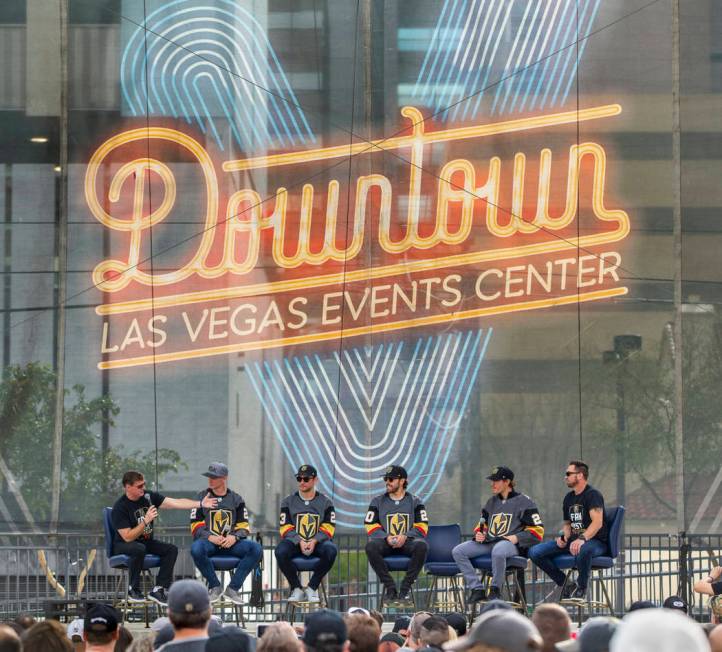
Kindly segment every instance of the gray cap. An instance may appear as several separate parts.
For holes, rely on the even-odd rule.
[[[600,616],[591,618],[587,621],[578,633],[576,640],[571,640],[558,643],[555,646],[558,652],[608,652],[610,646],[610,642],[617,628],[621,621],[617,618]]]
[[[168,609],[173,612],[178,614],[185,613],[200,613],[210,608],[208,591],[202,583],[196,580],[188,579],[176,581],[172,584],[168,593]]]
[[[444,644],[442,649],[450,651],[461,651],[482,643],[488,646],[495,646],[509,652],[534,652],[542,649],[543,641],[537,629],[532,622],[515,611],[498,609],[489,612],[478,618],[470,633],[466,636]]]
[[[227,477],[229,473],[228,468],[225,464],[218,462],[214,462],[209,465],[208,470],[201,475],[211,478],[216,478]]]

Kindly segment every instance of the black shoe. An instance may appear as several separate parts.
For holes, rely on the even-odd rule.
[[[501,600],[501,593],[499,588],[493,585],[491,585],[488,592],[487,599],[488,601],[495,600]]]
[[[384,603],[388,604],[398,602],[399,596],[397,590],[395,586],[390,586],[385,588],[384,595]]]
[[[130,587],[128,591],[127,598],[128,601],[134,603],[145,602],[145,597],[138,589]]]
[[[168,597],[165,589],[161,587],[148,593],[148,599],[160,605],[165,606],[167,605]]]
[[[573,594],[577,591],[577,584],[573,581],[569,581],[563,588],[560,596],[560,600],[566,600],[571,599]]]
[[[486,591],[482,588],[476,588],[471,591],[468,601],[470,603],[475,603],[481,601],[486,600]]]
[[[586,588],[581,587],[577,587],[571,596],[571,600],[586,601]]]
[[[399,603],[410,604],[412,603],[412,601],[409,588],[402,587],[399,592],[398,601]]]

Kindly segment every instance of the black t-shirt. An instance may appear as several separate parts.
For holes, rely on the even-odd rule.
[[[717,580],[719,581],[713,582],[712,581],[711,585],[713,592],[715,596],[722,594],[722,580]]]
[[[112,509],[111,516],[111,522],[116,530],[115,541],[123,541],[122,537],[117,533],[117,530],[136,527],[143,519],[151,504],[159,509],[166,497],[156,492],[151,491],[146,494],[150,496],[150,501],[144,496],[136,501],[131,501],[124,495],[119,498],[115,503]],[[138,537],[138,541],[149,540],[153,538],[153,526],[154,520],[145,527],[143,533]]]
[[[604,513],[604,500],[602,494],[590,485],[587,485],[580,495],[571,490],[565,497],[563,503],[563,519],[571,524],[571,540],[575,539],[580,535],[584,533],[591,523],[590,509],[600,508]],[[608,536],[606,523],[603,522],[602,526],[593,538],[603,542],[607,542]]]

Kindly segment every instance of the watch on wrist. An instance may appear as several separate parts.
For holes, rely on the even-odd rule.
[[[584,541],[586,542],[587,540],[584,534],[582,534],[578,536],[578,538],[579,540]]]

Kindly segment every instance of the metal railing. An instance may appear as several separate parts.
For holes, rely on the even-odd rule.
[[[109,567],[102,535],[66,534],[54,536],[27,534],[0,534],[0,621],[24,612],[41,616],[59,609],[72,615],[87,601],[112,601],[118,598],[116,591],[119,573]],[[681,541],[676,535],[633,535],[625,536],[623,549],[614,568],[605,572],[603,576],[614,602],[615,612],[622,613],[634,600],[651,600],[659,604],[668,596],[680,594],[689,599],[692,614],[701,621],[708,618],[707,602],[691,591],[692,579],[706,573],[710,567],[708,549],[718,553],[722,548],[722,535],[695,535]],[[368,563],[364,550],[366,535],[340,534],[334,538],[340,552],[326,580],[330,608],[344,610],[357,605],[372,610],[377,604],[379,583]],[[279,540],[277,533],[263,533],[263,591],[265,603],[262,608],[245,607],[246,619],[254,621],[273,621],[285,612],[287,586],[277,567],[273,551]],[[189,553],[191,540],[184,531],[159,531],[158,538],[176,544],[180,551],[175,568],[176,578],[198,576]],[[431,599],[432,609],[449,612],[453,606],[452,594],[444,583],[430,596],[431,577],[422,572],[416,585],[417,605],[423,606]],[[544,600],[555,586],[530,562],[525,577],[527,600],[530,607]],[[41,562],[41,553],[45,555],[47,567],[64,591],[64,597],[52,586]],[[592,598],[601,598],[599,579],[595,578],[591,583]],[[250,596],[250,578],[242,588],[247,600]],[[95,558],[82,579],[93,551]]]

